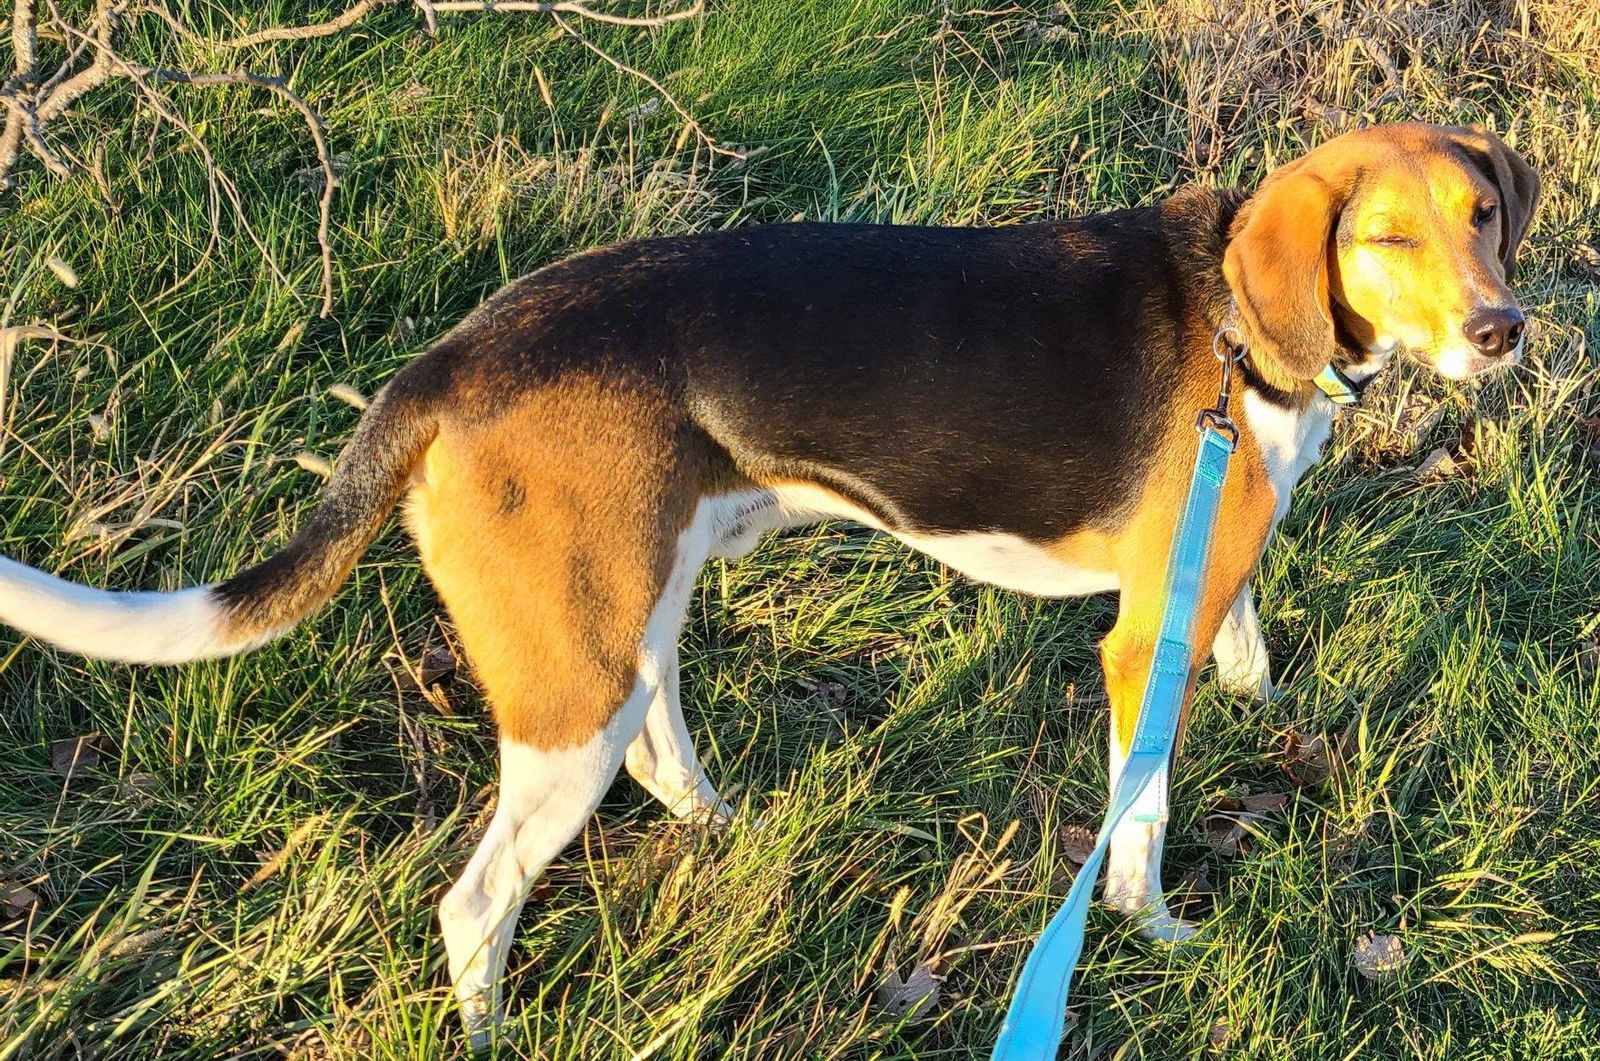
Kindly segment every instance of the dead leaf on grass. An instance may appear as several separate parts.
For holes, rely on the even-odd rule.
[[[1220,814],[1211,814],[1202,822],[1201,837],[1207,844],[1224,857],[1237,858],[1249,833],[1236,817]]]
[[[1464,459],[1470,464],[1479,465],[1488,460],[1502,443],[1505,433],[1499,422],[1491,418],[1468,415],[1462,421],[1459,431],[1459,439],[1457,449],[1458,459]]]
[[[1579,242],[1571,246],[1571,261],[1580,275],[1592,281],[1600,282],[1600,248],[1593,243]]]
[[[901,979],[896,971],[891,970],[874,993],[873,1002],[877,1010],[890,1016],[910,1021],[918,1020],[932,1011],[939,1001],[943,978],[935,974],[932,961],[922,961],[917,964],[905,979]]]
[[[1059,830],[1058,841],[1062,855],[1075,872],[1083,867],[1091,856],[1096,843],[1097,834],[1092,828],[1076,825],[1066,825]]]
[[[454,675],[458,667],[458,660],[448,646],[436,645],[425,650],[419,663],[418,672],[419,683],[424,687],[436,684]]]
[[[0,907],[6,916],[12,918],[25,916],[39,905],[40,899],[36,892],[24,885],[0,882]]]
[[[1237,857],[1247,846],[1251,834],[1250,825],[1267,820],[1272,815],[1281,813],[1286,805],[1287,794],[1279,792],[1224,796],[1202,824],[1202,839],[1225,857]]]
[[[1195,895],[1213,895],[1217,893],[1217,888],[1210,879],[1208,867],[1203,863],[1192,868],[1179,878],[1174,886],[1173,891],[1180,893],[1186,892]]]
[[[1391,977],[1407,964],[1409,958],[1398,936],[1390,934],[1376,934],[1369,932],[1357,940],[1352,956],[1352,964],[1363,976],[1375,981]]]
[[[1580,434],[1585,438],[1585,453],[1592,458],[1600,459],[1600,414],[1588,417],[1578,424]]]
[[[831,681],[812,682],[801,678],[799,685],[816,695],[822,702],[830,707],[841,707],[849,700],[848,691],[843,684]]]
[[[1406,420],[1398,430],[1402,447],[1407,455],[1419,449],[1443,417],[1447,407],[1443,404],[1427,404],[1415,405],[1408,402]]]
[[[1449,447],[1437,447],[1411,472],[1410,479],[1419,483],[1431,480],[1447,478],[1463,474],[1468,470],[1469,462],[1458,458]]]
[[[1216,885],[1210,879],[1208,866],[1203,863],[1186,872],[1175,884],[1168,894],[1169,903],[1173,904],[1174,912],[1193,919],[1198,919],[1208,913],[1218,892]]]
[[[1579,674],[1584,677],[1590,677],[1600,672],[1600,634],[1592,634],[1580,641],[1578,647],[1577,662]]]
[[[1314,786],[1343,775],[1346,737],[1332,743],[1320,734],[1314,735],[1292,729],[1286,738],[1284,752],[1285,760],[1281,765],[1290,780],[1298,787]]]
[[[1263,817],[1282,813],[1287,805],[1288,794],[1283,792],[1265,792],[1240,796],[1238,801],[1244,811],[1250,814]]]
[[[52,767],[57,774],[69,781],[87,771],[91,771],[98,767],[104,757],[110,756],[115,750],[111,740],[98,732],[53,742],[50,746]]]

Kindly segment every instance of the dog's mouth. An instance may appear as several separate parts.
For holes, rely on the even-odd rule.
[[[1448,344],[1421,350],[1407,349],[1406,355],[1446,379],[1462,381],[1492,374],[1510,369],[1522,359],[1526,339],[1519,341],[1509,352],[1491,355],[1461,344]]]

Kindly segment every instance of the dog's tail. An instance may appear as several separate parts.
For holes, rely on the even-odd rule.
[[[436,419],[424,388],[411,384],[404,369],[368,407],[312,515],[282,551],[223,582],[171,592],[109,592],[74,584],[0,556],[0,622],[71,652],[98,659],[169,664],[228,656],[252,649],[287,631],[333,595],[379,530],[436,433]]]

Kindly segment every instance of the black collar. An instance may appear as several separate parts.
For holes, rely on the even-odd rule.
[[[1365,391],[1377,374],[1358,381],[1353,379],[1335,362],[1331,362],[1311,382],[1337,406],[1355,406],[1363,400]],[[1302,400],[1296,392],[1283,389],[1268,381],[1254,365],[1252,359],[1248,355],[1238,364],[1246,386],[1257,393],[1270,404],[1288,410],[1298,407]]]

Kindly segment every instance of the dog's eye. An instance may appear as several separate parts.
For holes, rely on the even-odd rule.
[[[1406,236],[1395,234],[1388,234],[1369,237],[1367,242],[1389,248],[1413,248],[1418,245],[1416,240]]]
[[[1495,217],[1499,205],[1494,202],[1482,203],[1475,209],[1472,220],[1475,226],[1482,226]]]

